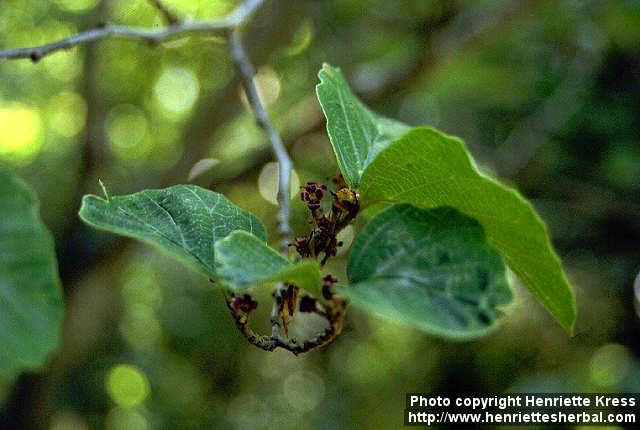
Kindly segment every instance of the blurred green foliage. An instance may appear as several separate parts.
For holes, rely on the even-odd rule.
[[[0,382],[0,427],[61,429],[230,428],[400,428],[405,392],[600,391],[640,391],[640,343],[631,287],[640,263],[640,6],[637,0],[603,1],[537,1],[307,0],[292,2],[272,1],[263,6],[245,32],[265,102],[293,155],[299,180],[324,180],[337,170],[314,93],[317,70],[324,60],[341,67],[357,93],[377,112],[413,125],[428,124],[464,139],[483,167],[519,188],[543,215],[577,293],[579,318],[575,337],[569,338],[521,287],[503,326],[489,337],[470,343],[448,343],[350,309],[346,331],[329,348],[297,358],[281,351],[270,354],[249,346],[236,330],[219,293],[202,278],[147,247],[84,228],[76,216],[82,194],[99,190],[97,178],[102,178],[118,194],[186,182],[190,168],[203,157],[221,161],[195,181],[226,194],[236,204],[257,214],[275,232],[274,175],[270,152],[243,99],[223,40],[195,37],[154,48],[131,41],[107,40],[50,56],[35,64],[26,61],[0,62],[0,161],[13,167],[38,191],[44,219],[56,237],[67,312],[63,345],[45,373]],[[7,0],[0,5],[0,47],[9,48],[47,42],[108,21],[143,26],[161,26],[161,20],[145,0]],[[234,1],[175,0],[166,2],[182,17],[197,19],[222,16],[235,6]],[[308,227],[303,204],[294,202],[294,227],[304,233]],[[328,270],[344,278],[344,251]],[[299,331],[318,323],[309,319]]]

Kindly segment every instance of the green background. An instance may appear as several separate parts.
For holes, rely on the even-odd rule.
[[[187,182],[189,170],[199,159],[214,158],[220,162],[193,182],[221,192],[265,221],[269,232],[275,232],[275,171],[268,146],[244,101],[223,39],[194,37],[155,48],[127,40],[106,40],[51,56],[34,65],[28,61],[0,62],[0,162],[13,167],[37,191],[44,220],[55,236],[66,304],[63,344],[43,371],[0,382],[0,427],[61,429],[230,428],[401,428],[405,392],[602,391],[640,391],[640,344],[632,287],[640,258],[640,1],[395,1],[267,1],[244,34],[267,107],[292,154],[299,180],[325,180],[337,170],[314,89],[322,61],[341,67],[356,93],[375,111],[413,125],[427,124],[464,139],[482,168],[528,196],[547,223],[577,297],[578,319],[574,337],[568,337],[527,291],[516,283],[516,301],[506,311],[505,323],[488,337],[472,342],[448,342],[350,308],[344,333],[330,347],[297,358],[286,352],[267,353],[248,345],[235,328],[221,295],[204,278],[147,246],[85,227],[76,215],[83,193],[100,194],[99,177],[115,195]],[[7,0],[0,5],[0,47],[9,48],[46,42],[107,22],[160,27],[161,20],[144,0]],[[181,17],[208,18],[224,15],[236,5],[232,0],[167,1]],[[293,217],[297,232],[307,230],[305,206],[294,198]],[[345,251],[329,269],[344,280]],[[270,302],[267,293],[257,296],[260,304]],[[270,306],[261,306],[265,323]]]

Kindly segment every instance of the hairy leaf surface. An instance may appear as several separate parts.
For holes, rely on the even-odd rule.
[[[494,326],[501,316],[495,307],[511,303],[512,296],[506,276],[506,269],[499,253],[487,244],[482,227],[474,220],[451,208],[420,209],[408,204],[395,204],[376,215],[365,227],[354,243],[348,264],[348,277],[351,285],[339,290],[353,302],[373,312],[414,326],[429,333],[457,338],[466,338],[484,334]]]
[[[532,206],[516,191],[503,185],[479,172],[461,140],[446,135],[428,127],[420,127],[414,129],[381,151],[365,171],[360,188],[361,200],[365,206],[380,202],[407,202],[419,207],[428,208],[440,206],[450,206],[479,221],[485,231],[489,243],[501,252],[509,266],[565,329],[571,331],[575,323],[576,311],[573,292],[565,276],[559,259],[551,245],[545,225]]]
[[[94,227],[137,239],[156,246],[161,250],[210,277],[215,276],[215,242],[225,237],[235,230],[244,230],[266,241],[266,233],[262,222],[252,214],[239,208],[221,194],[193,185],[177,185],[165,189],[147,190],[124,196],[107,196],[106,200],[93,195],[85,196],[79,214],[83,220]]]
[[[63,317],[63,301],[52,237],[40,219],[38,213],[38,204],[32,191],[21,181],[7,171],[0,169],[0,345],[0,376],[10,376],[23,370],[33,370],[42,366],[48,356],[57,346],[60,340]]]

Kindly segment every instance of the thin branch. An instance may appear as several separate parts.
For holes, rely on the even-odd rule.
[[[253,110],[258,124],[265,132],[270,142],[272,151],[278,163],[279,169],[279,183],[277,199],[279,204],[278,225],[281,252],[286,255],[291,241],[290,212],[290,179],[292,167],[292,163],[282,139],[275,129],[261,100],[254,82],[255,70],[249,59],[243,46],[238,31],[233,31],[229,37],[229,47],[231,55],[240,75],[247,99]],[[281,282],[277,286],[274,292],[274,302],[271,316],[272,334],[271,338],[275,341],[281,340],[281,327],[280,320],[282,316],[282,305],[286,286]]]
[[[279,185],[277,198],[280,207],[278,225],[278,232],[280,236],[281,251],[286,254],[290,242],[291,228],[289,223],[290,209],[290,178],[292,167],[292,163],[286,148],[271,121],[258,94],[254,81],[255,71],[245,51],[237,31],[234,31],[229,37],[229,48],[234,62],[240,74],[247,99],[253,110],[258,124],[265,132],[270,142],[272,151],[279,165]]]
[[[50,43],[38,46],[13,49],[0,51],[0,59],[30,59],[35,62],[50,54],[63,50],[69,49],[81,44],[109,37],[131,39],[157,44],[170,40],[180,38],[192,34],[227,35],[237,27],[245,22],[264,0],[247,0],[235,9],[230,15],[223,19],[211,21],[179,23],[160,29],[147,29],[108,24],[101,27],[93,29]]]
[[[164,4],[162,0],[148,0],[148,3],[158,11],[162,16],[168,25],[172,25],[177,24],[179,20],[176,14],[175,14]]]

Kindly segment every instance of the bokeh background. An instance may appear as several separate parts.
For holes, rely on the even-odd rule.
[[[343,335],[329,347],[297,358],[282,350],[270,354],[250,346],[236,330],[219,293],[208,281],[146,246],[87,228],[76,217],[82,194],[99,192],[99,177],[117,194],[187,182],[192,167],[200,160],[211,167],[192,181],[228,195],[235,203],[258,214],[274,232],[276,171],[266,140],[253,121],[222,38],[192,37],[156,47],[125,40],[105,40],[51,56],[33,65],[30,61],[0,62],[0,162],[11,165],[38,191],[44,219],[55,235],[66,304],[64,342],[43,371],[0,382],[0,428],[86,429],[225,428],[234,429],[401,428],[405,392],[604,391],[640,392],[640,337],[632,284],[640,266],[640,2],[636,0],[598,1],[558,0],[425,1],[421,0],[283,0],[266,2],[244,32],[264,100],[295,161],[297,179],[323,181],[337,172],[314,91],[317,71],[325,61],[342,68],[358,95],[377,111],[413,125],[427,124],[463,138],[482,167],[529,196],[546,221],[577,295],[579,315],[575,337],[569,337],[518,283],[516,303],[505,309],[505,323],[490,336],[473,342],[448,342],[352,309]],[[0,47],[7,48],[44,43],[105,22],[157,27],[163,22],[145,0],[4,0],[0,5]],[[201,19],[225,16],[237,3],[231,0],[165,0],[183,18]],[[298,232],[306,232],[305,209],[294,197],[294,223]],[[347,248],[330,269],[342,274]],[[353,230],[343,237],[348,245]]]

